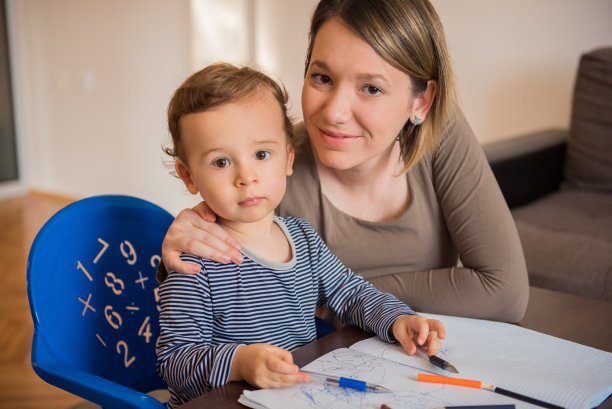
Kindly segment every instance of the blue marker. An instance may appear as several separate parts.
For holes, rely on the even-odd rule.
[[[316,381],[340,387],[353,389],[366,392],[388,393],[392,391],[382,386],[367,383],[363,381],[342,377],[335,377],[308,371],[301,371],[310,375],[310,381]]]

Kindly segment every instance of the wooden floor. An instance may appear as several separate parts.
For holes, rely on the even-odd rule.
[[[68,199],[55,197],[37,193],[32,193],[23,197],[0,200],[0,274],[2,281],[0,288],[0,408],[23,409],[46,408],[44,409],[66,408],[83,403],[82,399],[50,385],[41,380],[32,369],[30,357],[33,328],[27,297],[26,270],[29,249],[37,232],[54,213],[72,201]]]

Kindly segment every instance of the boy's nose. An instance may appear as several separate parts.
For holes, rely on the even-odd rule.
[[[255,171],[252,167],[244,166],[239,169],[236,181],[237,186],[247,186],[253,183],[257,182],[257,175]]]

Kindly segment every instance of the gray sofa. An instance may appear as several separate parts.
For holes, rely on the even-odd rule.
[[[483,148],[515,220],[525,254],[531,285],[612,301],[612,47],[587,52],[581,57],[574,89],[571,121],[569,130],[547,130],[487,145]]]

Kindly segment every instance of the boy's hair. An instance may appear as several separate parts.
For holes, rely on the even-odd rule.
[[[163,148],[164,152],[176,159],[186,160],[184,149],[181,139],[179,121],[184,115],[205,111],[223,104],[236,102],[258,92],[268,89],[278,102],[284,119],[284,129],[290,145],[295,149],[297,148],[293,132],[293,123],[287,112],[288,94],[284,87],[259,70],[249,67],[239,67],[226,63],[217,63],[206,67],[188,77],[174,93],[169,103],[167,113],[169,130],[172,138],[173,146]]]

